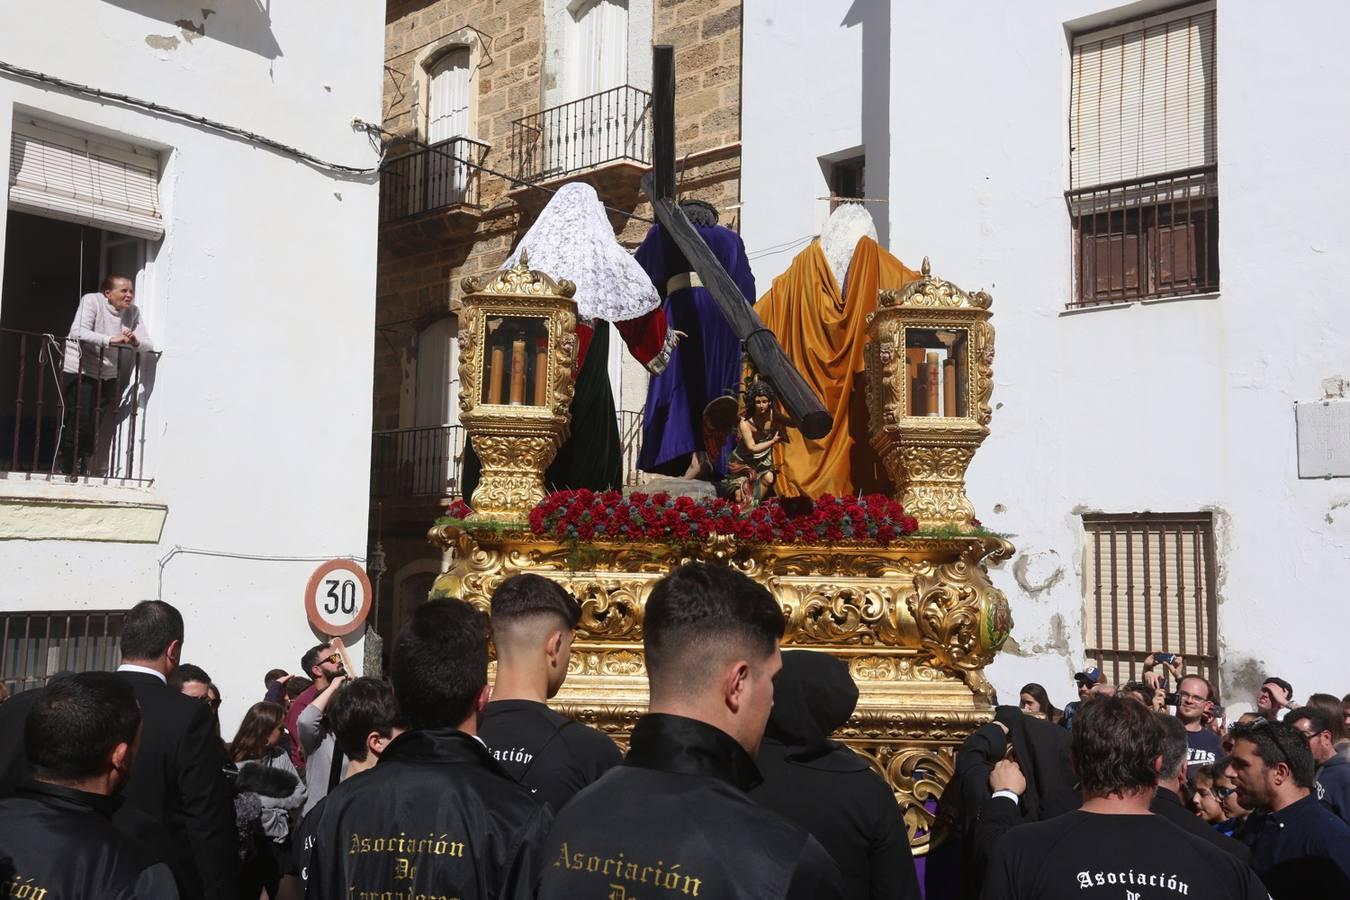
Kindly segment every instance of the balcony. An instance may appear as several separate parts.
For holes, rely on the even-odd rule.
[[[370,492],[372,500],[414,506],[437,505],[440,500],[461,497],[460,471],[467,438],[465,430],[461,425],[441,425],[376,431],[373,435]],[[642,412],[621,411],[616,414],[620,440],[624,487],[634,487],[642,483],[644,476],[637,468],[642,436]]]
[[[117,346],[101,347],[54,335],[0,329],[0,360],[8,361],[0,370],[0,470],[32,480],[134,484],[148,483],[143,454],[146,434],[145,407],[151,392],[158,352],[144,353]]]
[[[373,435],[372,452],[371,499],[435,500],[460,496],[459,478],[466,437],[464,427],[457,425],[441,425],[377,431]]]
[[[481,166],[490,148],[488,144],[465,137],[456,137],[385,161],[381,167],[380,222],[387,223],[434,211],[464,207],[477,208],[479,201],[480,170],[475,166]]]
[[[512,151],[517,177],[528,182],[553,181],[577,172],[616,162],[628,162],[644,167],[650,164],[651,130],[651,94],[632,86],[620,86],[514,120],[512,132]]]
[[[1217,168],[1213,165],[1069,191],[1065,194],[1073,229],[1075,294],[1068,306],[1072,308],[1214,292],[1219,288]]]

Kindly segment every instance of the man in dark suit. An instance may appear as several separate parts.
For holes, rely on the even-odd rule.
[[[143,601],[127,613],[120,639],[122,662],[117,674],[132,687],[144,718],[139,750],[114,824],[156,859],[170,865],[182,897],[234,898],[237,863],[237,840],[231,791],[223,772],[226,762],[209,705],[170,689],[165,682],[179,662],[184,634],[183,616],[172,606],[161,601]],[[24,753],[24,718],[43,691],[39,689],[17,696],[0,707],[0,795],[11,793],[29,774]]]
[[[1250,849],[1235,839],[1221,834],[1181,805],[1180,791],[1187,778],[1188,758],[1187,732],[1184,725],[1178,718],[1156,711],[1155,716],[1165,731],[1158,786],[1150,806],[1150,811],[1234,856],[1245,865],[1250,865]]]

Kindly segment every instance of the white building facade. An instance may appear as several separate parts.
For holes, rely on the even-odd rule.
[[[7,214],[0,222],[4,285],[0,303],[0,426],[6,446],[0,484],[0,630],[4,634],[2,677],[14,690],[58,671],[107,665],[122,612],[141,600],[161,597],[186,616],[185,660],[205,667],[223,691],[226,730],[263,694],[262,674],[274,666],[298,671],[300,653],[318,641],[303,608],[306,583],[321,559],[365,557],[379,150],[352,120],[380,121],[383,4],[355,4],[340,12],[242,0],[205,9],[179,0],[17,0],[7,4],[0,45],[0,169],[8,172]],[[111,448],[96,448],[93,477],[66,480],[70,462],[57,455],[63,419],[60,362],[50,351],[66,333],[80,296],[113,270],[135,278],[138,304],[158,355],[141,354],[133,377],[122,382]]]
[[[993,294],[998,350],[992,433],[971,467],[969,492],[986,527],[1012,535],[1019,554],[993,575],[1011,602],[1016,628],[989,674],[1005,703],[1027,682],[1041,682],[1058,707],[1074,698],[1072,672],[1100,664],[1115,682],[1137,676],[1146,653],[1185,652],[1192,667],[1216,676],[1231,714],[1250,704],[1266,674],[1291,680],[1296,697],[1349,690],[1338,652],[1347,618],[1341,595],[1350,574],[1350,486],[1340,377],[1350,375],[1350,320],[1342,299],[1350,271],[1350,193],[1345,116],[1350,67],[1337,42],[1350,24],[1350,9],[1329,0],[1303,5],[1295,17],[1252,3],[1110,3],[1068,0],[1030,4],[747,0],[744,21],[742,232],[764,289],[825,220],[832,183],[868,198],[884,245],[913,268],[927,255],[937,275]]]

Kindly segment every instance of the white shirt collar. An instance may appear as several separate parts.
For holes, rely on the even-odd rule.
[[[127,671],[153,675],[167,685],[167,680],[164,674],[157,670],[129,663],[123,663],[118,667],[117,671]]]

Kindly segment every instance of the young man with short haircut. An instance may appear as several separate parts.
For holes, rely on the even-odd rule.
[[[1288,722],[1261,720],[1233,728],[1234,747],[1230,765],[1235,774],[1238,798],[1246,807],[1267,811],[1253,816],[1246,834],[1252,849],[1252,866],[1265,883],[1273,900],[1312,897],[1350,897],[1350,827],[1324,806],[1310,793],[1314,782],[1314,761],[1305,735]]]
[[[494,593],[491,603],[491,627],[497,657],[496,682],[478,734],[504,769],[557,811],[574,795],[621,761],[621,753],[614,741],[602,733],[551,710],[545,702],[557,694],[566,677],[574,631],[580,611],[576,600],[557,583],[536,574],[518,574],[505,579]]]
[[[348,760],[341,778],[349,779],[374,767],[392,740],[404,731],[400,713],[391,687],[386,681],[370,677],[361,677],[352,681],[334,698],[327,714],[329,730],[336,741],[336,749]],[[298,878],[302,886],[307,879],[309,861],[315,841],[315,832],[327,799],[326,795],[307,813],[297,829],[292,867],[286,874]]]
[[[1320,801],[1342,820],[1350,824],[1350,760],[1336,751],[1337,723],[1333,723],[1322,711],[1307,706],[1293,709],[1286,717],[1285,721],[1307,736],[1310,751],[1317,768],[1314,786],[1314,791]]]
[[[134,764],[142,717],[132,686],[112,673],[92,672],[64,676],[43,689],[26,716],[24,744],[31,777],[12,798],[0,801],[0,897],[96,897],[177,898],[179,894],[167,864],[152,861],[139,846],[116,829],[110,820]]]
[[[1263,900],[1265,893],[1251,871],[1235,858],[1150,812],[1164,749],[1165,731],[1151,710],[1131,698],[1112,696],[1084,700],[1072,726],[1071,755],[1083,794],[1083,807],[1048,820],[1014,827],[1001,838],[990,864],[982,894],[984,900],[1062,900],[1085,897],[1132,897],[1141,900],[1173,900],[1184,895],[1212,900]]]
[[[438,599],[419,605],[401,630],[392,655],[391,684],[409,729],[384,747],[378,766],[342,782],[328,795],[315,826],[305,895],[313,900],[368,896],[439,896],[484,899],[511,896],[534,878],[539,849],[551,817],[543,805],[499,767],[476,734],[487,699],[487,621],[474,607],[455,599]]]
[[[724,566],[695,563],[682,566],[655,584],[645,606],[643,629],[651,711],[636,722],[627,759],[580,793],[559,813],[547,841],[538,898],[696,896],[710,898],[839,898],[843,879],[825,850],[806,830],[755,804],[746,793],[761,780],[754,762],[773,702],[773,679],[782,665],[778,646],[785,624],[781,608],[765,587]]]

